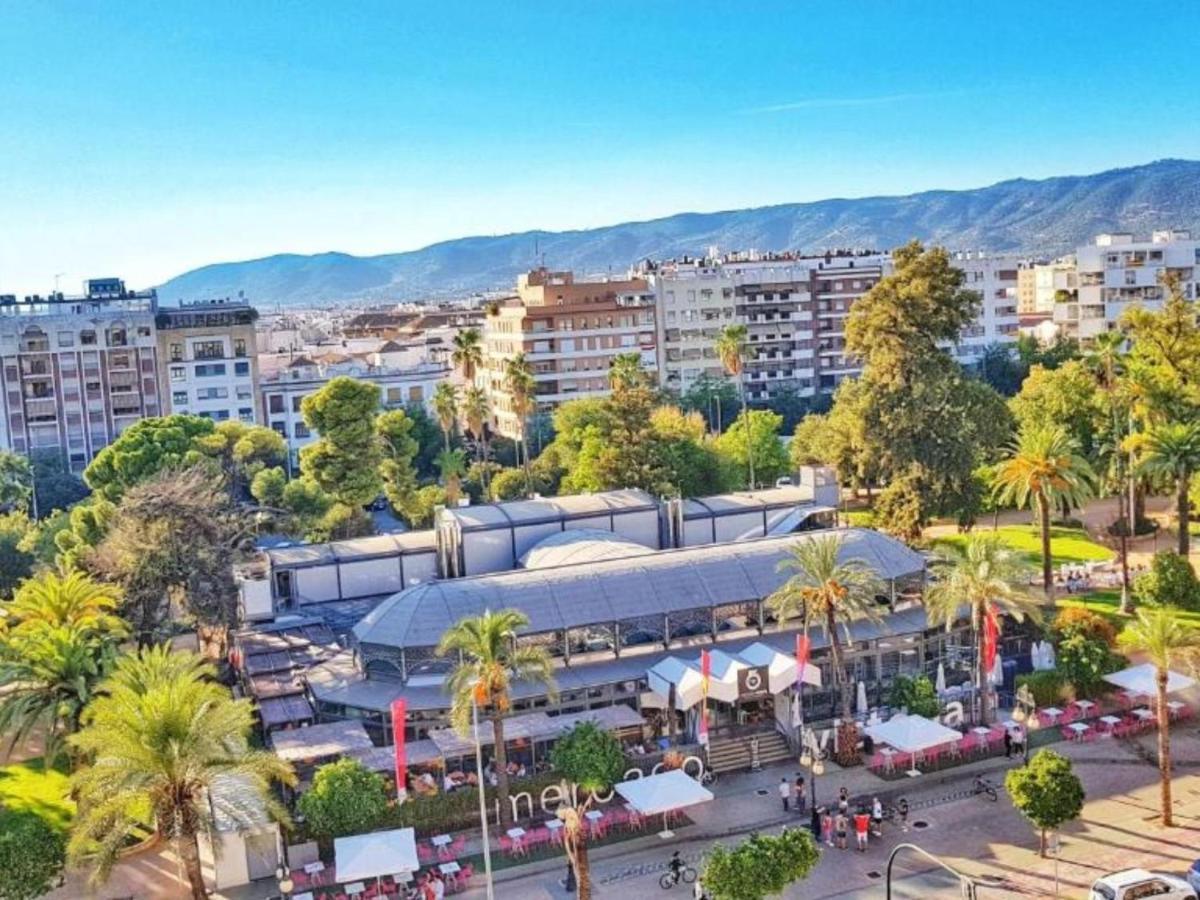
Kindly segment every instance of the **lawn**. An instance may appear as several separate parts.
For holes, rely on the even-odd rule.
[[[858,509],[856,510],[850,510],[844,513],[844,517],[852,527],[875,528],[875,515],[873,509]]]
[[[1122,628],[1130,620],[1117,614],[1120,601],[1120,589],[1102,589],[1079,595],[1070,595],[1058,598],[1056,605],[1060,608],[1069,607],[1081,607],[1110,618],[1118,628]],[[1180,621],[1194,627],[1200,628],[1200,612],[1180,610],[1177,615]]]
[[[68,776],[54,769],[45,771],[40,760],[0,767],[0,806],[17,812],[26,811],[36,814],[56,830],[66,831],[74,815],[75,806],[68,796]]]
[[[1056,568],[1064,564],[1080,564],[1088,562],[1109,560],[1114,556],[1113,551],[1091,539],[1083,529],[1060,527],[1053,527],[1051,531],[1051,548],[1052,564]],[[1007,546],[1021,554],[1029,565],[1041,570],[1041,539],[1039,530],[1028,526],[1011,525],[1002,527],[996,532]],[[935,540],[934,545],[947,544],[963,547],[967,536],[955,535]],[[980,529],[978,533],[990,533],[990,529]]]

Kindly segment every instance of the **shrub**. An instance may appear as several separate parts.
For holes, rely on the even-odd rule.
[[[479,801],[477,788],[461,787],[448,794],[443,793],[427,796],[410,793],[403,804],[389,806],[381,825],[391,828],[412,827],[421,835],[433,835],[475,827],[479,825]],[[521,793],[529,793],[533,798],[535,810],[540,809],[540,795],[547,786],[562,784],[562,774],[546,773],[524,779],[511,779],[510,784],[510,795],[514,797]],[[495,821],[495,792],[489,791],[486,798],[491,819]]]
[[[910,714],[919,715],[929,718],[935,718],[940,714],[941,706],[934,685],[926,675],[919,675],[914,677],[897,676],[893,682],[889,695],[889,704],[894,707],[905,707]]]
[[[0,900],[34,900],[51,890],[58,880],[65,862],[65,837],[32,812],[0,811]]]
[[[1200,584],[1189,561],[1171,551],[1160,551],[1153,556],[1150,571],[1135,578],[1132,591],[1137,602],[1147,605],[1172,606],[1191,610],[1200,609]]]
[[[708,854],[701,878],[705,890],[717,900],[756,900],[781,894],[792,884],[806,877],[819,860],[819,853],[810,831],[800,828],[786,828],[778,835],[753,834],[732,849],[718,843]]]
[[[1121,667],[1120,660],[1103,641],[1089,638],[1082,634],[1075,634],[1058,644],[1056,668],[1063,678],[1074,687],[1078,696],[1093,696],[1100,686],[1103,676]]]
[[[1109,647],[1115,646],[1117,632],[1113,624],[1104,616],[1082,607],[1066,607],[1057,614],[1052,625],[1052,630],[1056,643],[1078,634],[1090,639],[1100,641]]]
[[[381,775],[367,770],[359,761],[351,758],[343,758],[338,761],[321,766],[316,771],[312,787],[300,797],[298,808],[305,818],[310,832],[317,837],[327,839],[366,832],[378,827],[387,815],[389,797],[386,781]]]
[[[1038,707],[1054,706],[1063,700],[1068,699],[1067,686],[1061,673],[1056,670],[1043,670],[1016,676],[1016,685],[1028,687]]]

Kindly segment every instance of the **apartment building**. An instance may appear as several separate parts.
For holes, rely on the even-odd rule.
[[[1114,326],[1127,308],[1136,303],[1151,309],[1159,309],[1167,294],[1161,282],[1164,275],[1173,274],[1181,278],[1184,295],[1189,299],[1199,299],[1197,269],[1200,264],[1200,241],[1193,239],[1188,231],[1164,230],[1153,232],[1149,239],[1137,239],[1130,233],[1099,234],[1092,244],[1077,248],[1075,255],[1076,288],[1073,294],[1060,295],[1054,307],[1054,320],[1061,334],[1086,342]]]
[[[131,291],[117,278],[87,280],[83,294],[70,296],[55,292],[47,297],[0,295],[0,446],[18,453],[58,452],[72,471],[80,472],[103,447],[139,418],[163,413],[158,379],[155,322],[157,299],[155,291]]]
[[[653,371],[657,368],[654,292],[647,281],[641,278],[576,281],[572,272],[551,272],[542,267],[519,277],[516,296],[494,304],[485,316],[483,330],[484,360],[477,378],[489,395],[498,431],[510,437],[518,436],[520,427],[505,380],[505,368],[509,360],[523,351],[534,372],[537,407],[548,411],[564,400],[608,394],[608,371],[614,356],[629,352],[640,352],[645,369]]]
[[[169,411],[200,416],[219,421],[234,419],[249,423],[262,421],[258,409],[258,370],[255,331],[256,310],[244,300],[224,299],[183,304],[174,308],[160,308],[156,317],[159,372]]]
[[[317,435],[309,430],[303,420],[301,405],[304,398],[320,389],[334,377],[344,375],[376,384],[380,388],[382,405],[386,408],[395,408],[413,404],[429,404],[439,382],[453,377],[448,361],[427,359],[404,369],[373,365],[357,358],[345,358],[339,362],[319,362],[301,354],[280,367],[264,372],[260,380],[260,402],[266,424],[282,436],[287,443],[289,472],[298,472],[300,449],[316,440]]]
[[[1033,267],[1033,261],[1019,256],[966,251],[955,253],[951,263],[965,274],[964,287],[980,294],[981,302],[980,313],[975,323],[963,330],[953,352],[962,365],[974,364],[989,345],[1015,342],[1019,334],[1020,325],[1019,314],[1020,271]]]

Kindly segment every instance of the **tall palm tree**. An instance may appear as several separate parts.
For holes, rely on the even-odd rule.
[[[552,698],[556,693],[551,657],[541,647],[518,647],[516,640],[516,631],[528,624],[528,618],[518,610],[506,609],[497,612],[485,611],[482,616],[463,618],[445,632],[435,652],[440,656],[456,653],[460,661],[447,681],[447,687],[451,694],[451,723],[460,734],[469,735],[471,731],[473,706],[489,718],[492,724],[501,821],[506,825],[512,822],[503,721],[511,705],[510,690],[513,681],[531,681],[544,685]]]
[[[1177,547],[1178,553],[1186,558],[1190,549],[1188,490],[1192,473],[1200,469],[1200,422],[1172,422],[1152,427],[1144,436],[1140,447],[1141,451],[1140,470],[1146,474],[1154,476],[1166,476],[1174,479],[1176,494],[1176,514],[1178,522],[1178,534]]]
[[[960,619],[963,607],[967,606],[976,642],[976,684],[979,692],[981,721],[987,725],[989,718],[984,628],[988,615],[999,625],[1003,614],[1019,621],[1040,616],[1039,603],[1020,586],[1025,579],[1026,569],[1018,558],[994,532],[968,535],[965,547],[950,547],[951,559],[925,594],[924,605],[930,622],[941,621],[949,632]]]
[[[504,379],[505,385],[510,397],[512,411],[518,419],[522,461],[526,479],[527,494],[531,494],[533,489],[527,436],[528,418],[534,409],[536,384],[532,368],[525,355],[523,351],[508,360],[505,366]]]
[[[483,353],[481,335],[478,328],[471,327],[460,331],[453,338],[453,349],[451,357],[452,364],[461,370],[464,378],[468,385],[474,385],[474,375],[482,363]]]
[[[448,452],[451,448],[451,438],[459,412],[457,391],[454,385],[447,382],[440,382],[436,387],[432,400],[432,405],[444,437],[444,449]]]
[[[1022,429],[1007,458],[1000,461],[995,467],[994,482],[999,500],[1019,507],[1030,505],[1037,510],[1041,532],[1043,586],[1047,599],[1052,598],[1053,582],[1050,531],[1051,509],[1061,500],[1078,506],[1091,496],[1095,477],[1091,465],[1078,453],[1076,443],[1060,426],[1048,427],[1027,427]]]
[[[749,357],[748,344],[748,329],[744,323],[724,326],[715,343],[715,350],[726,373],[735,379],[738,387],[742,411],[743,425],[746,431],[748,469],[749,473],[749,488],[753,489],[755,485],[752,434],[749,419],[745,389],[742,379],[744,364]]]
[[[148,811],[157,834],[173,843],[187,875],[193,900],[207,898],[200,862],[198,838],[203,833],[218,847],[217,816],[247,828],[262,807],[286,822],[286,814],[270,793],[272,782],[296,783],[291,767],[271,753],[250,748],[248,738],[254,719],[249,700],[233,700],[227,689],[214,681],[215,670],[197,660],[184,664],[166,661],[167,648],[145,648],[136,655],[124,656],[86,712],[84,728],[71,739],[76,748],[93,760],[72,777],[72,788],[80,807],[67,852],[73,861],[91,863],[95,880],[105,880],[131,836],[143,828]]]
[[[462,414],[466,427],[472,438],[476,462],[485,463],[488,458],[488,439],[485,426],[490,414],[490,404],[486,393],[482,388],[468,387],[464,392],[462,406]],[[481,469],[485,497],[487,492],[488,473],[486,466]]]
[[[461,480],[466,470],[463,450],[455,448],[445,450],[438,454],[435,461],[440,470],[443,486],[445,488],[447,504],[455,507],[461,497]]]
[[[51,625],[75,627],[101,632],[110,631],[124,632],[125,624],[116,613],[120,600],[120,592],[116,586],[96,581],[84,573],[75,570],[64,573],[49,571],[23,582],[16,592],[11,603],[5,605],[5,619],[9,628],[14,628],[23,623],[41,621]]]
[[[857,760],[857,726],[852,717],[851,694],[843,662],[842,633],[849,642],[849,625],[852,620],[863,619],[880,623],[884,620],[875,599],[882,589],[881,580],[864,560],[843,554],[845,535],[837,533],[799,541],[788,549],[788,557],[778,563],[778,571],[792,573],[786,582],[766,600],[766,604],[779,621],[797,616],[802,616],[805,633],[812,624],[822,629],[829,641],[834,687],[840,698],[842,724],[839,730],[839,763],[850,764]]]
[[[1119,643],[1126,650],[1145,655],[1155,668],[1157,693],[1158,752],[1160,777],[1161,821],[1164,826],[1172,827],[1172,765],[1170,744],[1168,694],[1169,673],[1172,667],[1185,663],[1195,664],[1200,658],[1200,630],[1186,625],[1181,621],[1178,610],[1170,606],[1137,610],[1135,621],[1129,624],[1119,637]]]
[[[612,360],[609,371],[609,381],[611,389],[615,391],[636,387],[646,383],[647,373],[642,367],[641,354],[637,352],[627,352],[616,355]]]

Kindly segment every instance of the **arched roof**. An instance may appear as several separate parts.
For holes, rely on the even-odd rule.
[[[505,608],[520,609],[530,620],[525,633],[549,632],[708,606],[756,601],[773,593],[789,577],[776,569],[792,545],[832,532],[814,531],[748,541],[653,552],[634,558],[607,559],[545,569],[524,569],[465,578],[436,581],[410,587],[384,600],[352,629],[359,642],[398,647],[435,646],[448,626],[465,617]],[[888,580],[921,574],[925,568],[925,558],[897,540],[873,530],[852,528],[835,532],[843,536],[842,560],[861,559],[882,579]]]
[[[520,566],[526,569],[542,569],[645,555],[655,552],[643,545],[613,532],[599,529],[584,528],[568,530],[552,534],[533,546],[521,557]]]

